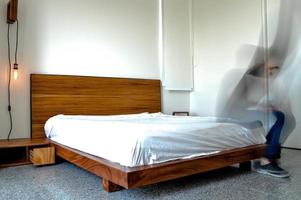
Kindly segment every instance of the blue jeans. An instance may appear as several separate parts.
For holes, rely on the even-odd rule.
[[[276,121],[275,123],[269,131],[266,137],[266,144],[268,145],[265,153],[265,157],[271,160],[276,160],[274,159],[280,158],[281,151],[280,138],[281,132],[284,125],[285,119],[285,114],[280,111],[275,110],[275,111],[272,112],[275,117],[276,117]]]

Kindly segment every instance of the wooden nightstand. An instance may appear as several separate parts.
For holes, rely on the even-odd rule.
[[[29,164],[33,163],[35,165],[39,165],[52,164],[55,162],[54,157],[55,159],[54,147],[50,147],[50,142],[46,139],[13,139],[11,140],[0,140],[0,167],[7,167],[21,165]]]

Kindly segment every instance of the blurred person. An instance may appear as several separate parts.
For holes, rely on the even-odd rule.
[[[253,67],[247,70],[238,83],[229,97],[223,109],[219,115],[223,117],[239,119],[243,121],[248,121],[259,120],[263,122],[266,122],[265,114],[269,114],[276,119],[267,132],[266,139],[267,147],[264,158],[262,158],[255,168],[257,172],[283,178],[289,177],[289,173],[280,167],[278,163],[281,153],[281,144],[289,134],[295,128],[295,119],[290,109],[289,101],[284,100],[284,93],[276,84],[275,79],[280,71],[280,67],[276,65],[269,66],[266,72],[264,63],[258,54],[262,56],[262,49],[258,48],[256,56],[257,60],[253,60]],[[266,79],[269,78],[269,88],[271,88],[267,96],[266,85]],[[286,126],[284,131],[285,124]]]
[[[276,120],[268,131],[268,133],[266,136],[266,141],[267,147],[264,158],[261,158],[260,163],[255,166],[255,170],[260,173],[270,175],[275,177],[284,178],[289,177],[289,173],[278,165],[278,160],[281,155],[281,144],[280,140],[283,133],[284,135],[283,128],[285,123],[288,119],[285,114],[285,111],[280,108],[280,102],[283,100],[276,97],[270,89],[269,96],[265,95],[262,99],[260,99],[255,106],[250,105],[247,109],[251,111],[253,110],[259,112],[266,112],[273,115]],[[270,83],[275,90],[275,85],[273,85],[273,82],[280,70],[279,66],[268,66],[267,73],[268,77],[264,77],[264,66],[256,66],[247,72],[246,76],[259,77],[264,81],[269,78]],[[246,88],[248,93],[247,95],[252,95],[251,92],[255,93],[262,89],[257,88],[253,88],[252,81],[247,83],[252,88]]]
[[[253,57],[248,64],[249,68],[246,72],[239,68],[229,70],[224,79],[219,94],[220,101],[217,108],[218,115],[224,117],[229,117],[239,119],[244,121],[259,120],[263,123],[272,126],[265,126],[267,134],[266,137],[267,148],[265,155],[255,169],[257,172],[279,177],[289,177],[289,173],[279,166],[279,159],[281,155],[281,146],[296,126],[296,121],[292,112],[289,94],[293,82],[296,77],[294,73],[298,69],[301,62],[299,53],[299,47],[301,43],[301,38],[300,36],[301,28],[299,19],[300,15],[301,1],[297,0],[281,0],[277,13],[278,17],[278,24],[273,41],[269,49],[268,66],[265,65],[265,60],[264,56],[267,51],[262,47],[251,45],[244,45],[239,51],[238,59],[243,62],[247,61],[251,54]],[[263,42],[263,34],[259,40]],[[247,66],[244,63],[237,66]],[[269,83],[268,90],[266,86],[267,81]],[[272,119],[275,122],[269,123]],[[269,19],[275,19],[275,16]],[[267,120],[267,114],[269,119]]]

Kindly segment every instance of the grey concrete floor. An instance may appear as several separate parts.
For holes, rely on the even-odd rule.
[[[32,165],[0,169],[0,200],[13,200],[17,199],[24,200],[32,200],[36,199],[41,200],[51,199],[64,200],[83,199],[87,200],[94,199],[140,199],[146,200],[149,199],[169,199],[173,200],[182,199],[201,199],[220,200],[233,199],[237,200],[241,199],[272,200],[282,199],[289,200],[301,200],[301,151],[284,149],[281,162],[283,167],[291,172],[291,177],[287,179],[281,179],[259,174],[255,172],[240,172],[237,168],[231,167],[175,180],[135,189],[129,190],[124,190],[113,193],[106,193],[101,186],[101,179],[73,165],[66,162],[51,166],[39,167],[34,167]]]

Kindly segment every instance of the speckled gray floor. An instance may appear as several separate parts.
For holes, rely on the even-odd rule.
[[[255,172],[241,172],[235,168],[227,168],[203,174],[188,177],[141,188],[129,190],[124,190],[113,193],[106,193],[101,186],[101,179],[73,165],[66,162],[52,166],[41,167],[25,166],[0,169],[0,200],[13,200],[17,199],[24,200],[28,199],[33,200],[55,199],[60,200],[83,199],[87,200],[94,199],[119,199],[141,199],[145,200],[150,199],[161,199],[168,200],[187,199],[191,200],[196,199],[220,200],[231,199],[252,199],[257,200],[264,199],[277,200],[275,199],[296,200],[301,200],[301,151],[291,150],[283,150],[282,166],[291,172],[291,177],[288,179],[280,179],[258,174]]]

